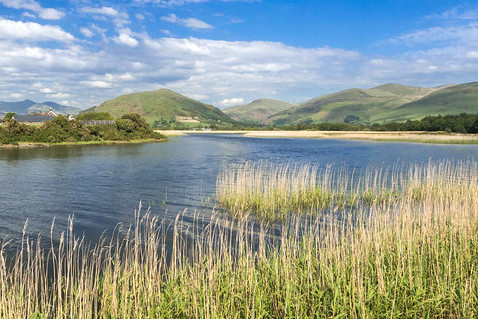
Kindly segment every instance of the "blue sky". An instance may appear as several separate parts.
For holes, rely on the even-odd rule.
[[[251,0],[133,0],[129,1],[51,0],[0,0],[0,100],[7,101],[30,99],[37,101],[50,101],[87,108],[119,95],[167,87],[184,95],[222,108],[264,97],[299,103],[320,95],[352,87],[368,88],[390,82],[431,87],[445,84],[478,81],[478,1],[420,0],[373,1]]]

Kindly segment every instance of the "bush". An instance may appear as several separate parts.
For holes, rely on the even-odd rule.
[[[135,124],[132,120],[128,119],[122,119],[124,118],[116,120],[116,125],[118,130],[128,132],[126,133],[130,133],[133,132],[135,128]]]
[[[103,120],[113,120],[113,118],[110,113],[106,112],[88,112],[90,113],[85,113],[79,114],[76,118],[76,120],[80,121],[84,121]]]

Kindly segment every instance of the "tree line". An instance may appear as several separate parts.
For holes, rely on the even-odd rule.
[[[449,133],[478,133],[478,114],[472,114],[463,113],[456,115],[449,115],[427,116],[419,120],[408,120],[404,122],[392,122],[381,124],[377,123],[371,124],[356,124],[343,122],[341,123],[334,123],[326,122],[313,124],[311,120],[307,120],[298,124],[291,125],[287,125],[283,123],[269,126],[247,123],[236,124],[232,129],[257,130],[272,130],[276,129],[285,130],[310,130],[333,131],[439,131]],[[230,129],[232,128],[223,127],[219,129]]]
[[[80,120],[69,120],[62,116],[58,116],[54,119],[39,126],[23,124],[15,120],[11,114],[7,114],[4,119],[4,125],[0,126],[0,144],[18,144],[19,142],[48,143],[103,141],[120,141],[150,139],[162,139],[164,136],[153,131],[142,117],[135,113],[124,114],[120,119],[115,120],[114,124],[100,125],[95,125],[91,126],[82,124]],[[111,117],[101,113],[98,116],[94,115],[89,115],[83,116],[83,120],[95,120],[109,118]]]

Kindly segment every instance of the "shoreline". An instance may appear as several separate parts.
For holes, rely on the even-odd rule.
[[[413,131],[320,131],[237,131],[227,131],[223,130],[213,131],[161,130],[154,131],[169,137],[182,136],[190,134],[241,134],[246,137],[265,138],[309,138],[332,139],[359,140],[366,140],[382,142],[406,142],[436,144],[478,144],[478,134],[464,134],[456,133],[442,134],[435,132]]]
[[[129,144],[139,144],[143,143],[164,142],[168,139],[144,139],[142,140],[116,141],[112,140],[102,141],[87,141],[73,142],[51,143],[44,143],[22,142],[18,142],[18,145],[8,144],[0,145],[0,149],[19,149],[42,148],[46,147],[67,146],[77,146],[100,145],[106,145]]]

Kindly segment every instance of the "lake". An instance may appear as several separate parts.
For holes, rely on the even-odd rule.
[[[26,220],[28,219],[27,233],[36,236],[40,231],[43,237],[49,237],[51,223],[55,218],[55,228],[58,232],[66,230],[69,215],[74,215],[76,233],[84,233],[89,240],[96,240],[104,230],[111,230],[118,222],[131,223],[140,201],[144,207],[151,207],[152,213],[160,215],[169,224],[178,214],[187,208],[186,216],[193,218],[196,214],[206,216],[211,213],[215,202],[210,198],[215,192],[216,178],[221,169],[226,165],[243,161],[324,165],[331,164],[360,171],[371,166],[391,166],[401,162],[424,163],[430,160],[459,159],[478,160],[478,145],[440,145],[347,140],[246,138],[240,135],[211,134],[176,137],[165,143],[91,146],[60,146],[30,149],[0,149],[0,236],[15,240],[20,237]]]

